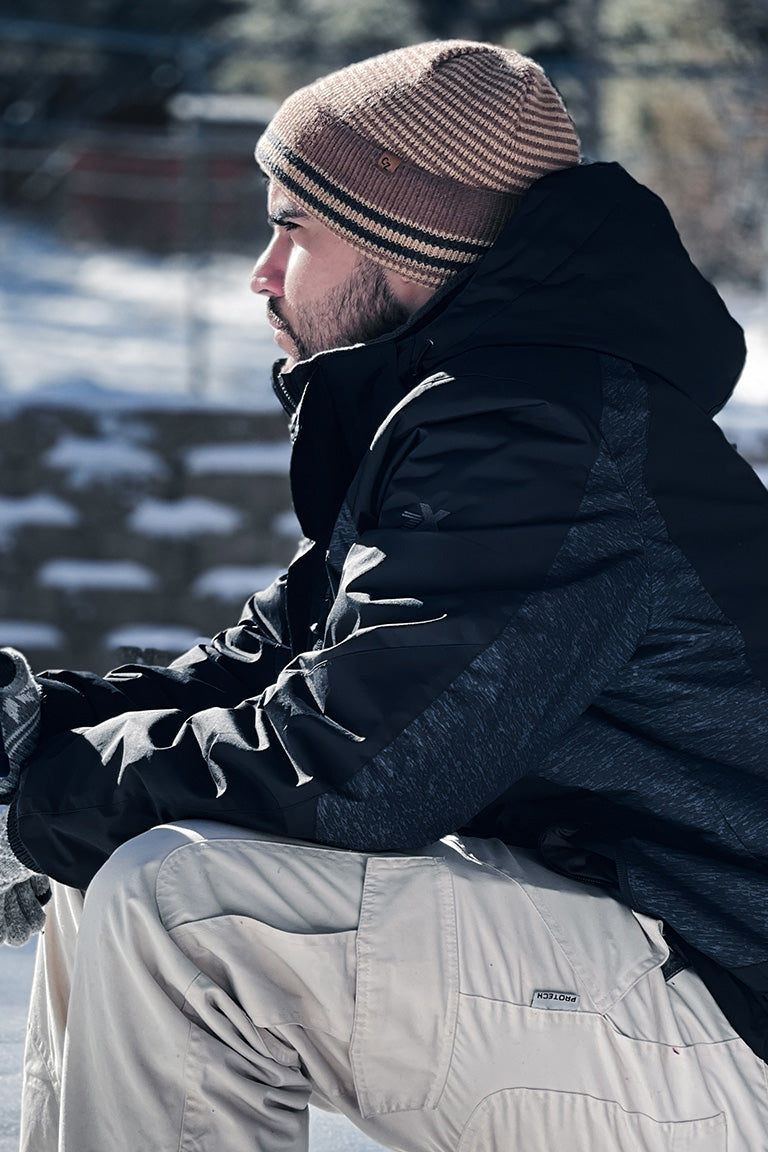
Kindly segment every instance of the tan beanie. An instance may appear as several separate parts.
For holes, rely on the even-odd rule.
[[[256,158],[265,172],[330,229],[378,263],[424,285],[438,287],[482,255],[493,242],[521,193],[546,172],[579,164],[579,139],[560,97],[538,64],[514,51],[475,41],[431,41],[393,51],[344,68],[299,90],[285,101],[257,143]]]

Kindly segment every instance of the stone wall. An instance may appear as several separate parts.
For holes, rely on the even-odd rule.
[[[104,671],[128,659],[162,663],[235,621],[249,593],[267,584],[292,556],[300,530],[292,514],[287,476],[289,449],[285,418],[278,412],[267,415],[226,411],[136,411],[109,414],[78,408],[24,407],[0,417],[0,642],[24,649],[34,668],[67,667]]]
[[[289,443],[283,413],[172,410],[107,413],[80,408],[26,407],[0,415],[0,644],[12,644],[26,652],[34,668],[71,667],[103,672],[127,660],[162,663],[236,621],[247,596],[270,581],[292,556],[300,532],[291,509],[288,479]],[[743,418],[725,425],[727,434],[768,484],[768,431]]]

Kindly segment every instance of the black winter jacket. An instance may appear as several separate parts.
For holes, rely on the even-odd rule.
[[[626,903],[665,920],[681,937],[720,965],[743,968],[768,961],[768,493],[711,419],[730,394],[743,362],[743,336],[712,287],[693,269],[662,203],[615,165],[594,164],[549,175],[535,184],[487,256],[397,333],[368,344],[321,354],[277,379],[276,388],[293,421],[292,487],[296,511],[307,540],[285,576],[249,601],[239,624],[165,668],[127,667],[104,678],[57,671],[46,676],[43,742],[27,769],[9,818],[12,843],[23,861],[68,884],[84,886],[119,843],[162,821],[203,816],[346,848],[409,851],[459,829],[539,848],[554,866],[617,884]]]

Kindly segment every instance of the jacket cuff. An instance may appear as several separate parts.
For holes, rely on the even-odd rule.
[[[38,676],[38,682],[42,690],[41,707],[41,723],[42,735],[46,739],[77,727],[86,727],[94,724],[92,709],[75,688],[64,682],[52,678],[57,673],[43,673]]]
[[[7,829],[8,841],[12,851],[19,861],[33,872],[40,873],[44,871],[28,851],[22,842],[18,832],[17,811],[17,803],[14,799],[9,808],[7,823]]]

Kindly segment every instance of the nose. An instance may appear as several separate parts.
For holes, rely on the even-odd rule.
[[[282,252],[281,237],[278,232],[259,257],[252,272],[250,280],[250,288],[253,293],[275,297],[282,296],[285,272],[285,258]]]

